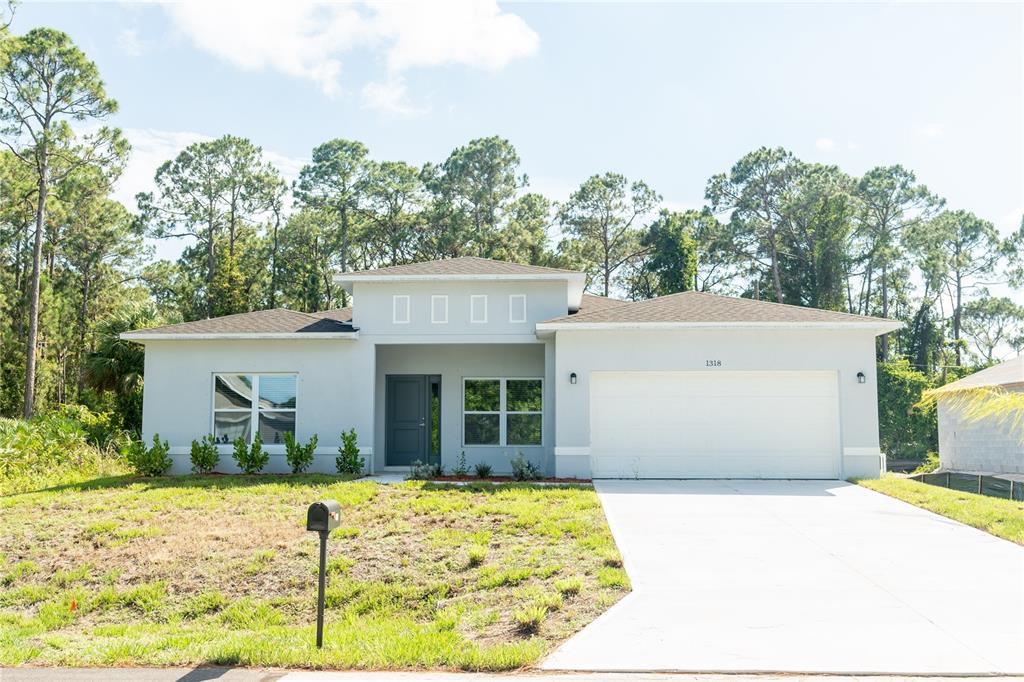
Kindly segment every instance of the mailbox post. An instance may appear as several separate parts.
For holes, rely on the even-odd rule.
[[[322,648],[326,575],[326,563],[327,541],[330,531],[338,527],[340,522],[340,504],[333,500],[324,500],[310,505],[307,511],[307,531],[318,532],[320,541],[319,552],[319,575],[317,609],[317,648]]]

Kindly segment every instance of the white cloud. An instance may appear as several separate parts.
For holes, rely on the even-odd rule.
[[[823,151],[829,151],[833,150],[835,146],[835,142],[831,138],[821,137],[816,140],[815,145],[818,150]]]
[[[945,133],[944,126],[939,123],[933,122],[918,127],[916,131],[918,135],[928,138],[933,139],[940,137]]]
[[[146,48],[146,43],[139,37],[137,29],[124,29],[118,35],[116,39],[116,45],[123,53],[134,57],[142,55]]]
[[[445,2],[368,2],[319,5],[304,1],[285,3],[193,0],[164,6],[177,25],[199,47],[247,71],[271,70],[315,82],[327,96],[335,96],[341,93],[342,56],[360,47],[383,51],[390,81],[398,74],[412,68],[457,64],[492,70],[501,68],[513,60],[535,54],[540,38],[520,17],[502,10],[495,0],[452,0]],[[378,84],[371,91],[371,97],[391,99],[402,84],[386,83],[389,93]]]
[[[412,118],[423,115],[429,112],[429,107],[419,107],[412,104],[408,101],[406,84],[401,78],[397,77],[382,83],[372,82],[365,85],[361,92],[364,106],[398,118]]]

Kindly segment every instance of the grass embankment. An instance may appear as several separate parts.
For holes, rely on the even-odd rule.
[[[1024,502],[1014,501],[949,489],[891,475],[878,479],[867,479],[855,481],[860,485],[979,529],[1001,538],[1024,545]]]
[[[626,594],[629,585],[596,495],[591,488],[476,485],[460,487],[413,483],[387,486],[326,476],[262,477],[211,476],[151,479],[109,479],[0,498],[0,665],[35,664],[86,665],[157,665],[202,663],[339,668],[443,668],[505,670],[528,666]],[[306,505],[320,498],[335,498],[342,504],[342,527],[331,535],[324,649],[314,648],[317,536],[304,530]]]

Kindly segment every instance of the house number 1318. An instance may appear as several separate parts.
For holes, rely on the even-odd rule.
[[[710,359],[706,361],[706,367],[718,367],[722,366],[722,361],[717,359]]]

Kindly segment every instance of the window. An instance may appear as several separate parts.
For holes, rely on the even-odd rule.
[[[471,295],[471,304],[470,319],[471,323],[487,323],[487,295]]]
[[[476,445],[542,445],[542,409],[543,381],[538,378],[517,379],[475,378],[464,380],[464,419],[463,440],[465,446]]]
[[[431,322],[437,324],[443,324],[448,322],[448,295],[431,295]]]
[[[526,295],[509,295],[509,323],[526,323]]]
[[[393,295],[393,322],[396,324],[402,324],[409,323],[410,313],[410,301],[408,295]]]
[[[264,444],[284,444],[284,433],[295,433],[296,412],[297,374],[215,374],[214,381],[213,433],[218,443],[228,444],[240,437],[247,442],[251,442],[256,431]]]

